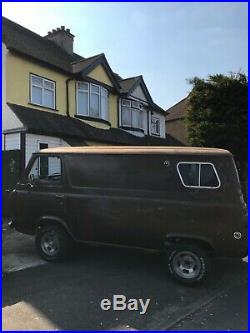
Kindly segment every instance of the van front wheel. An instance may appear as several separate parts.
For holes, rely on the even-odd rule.
[[[36,244],[37,250],[41,257],[46,260],[52,262],[58,261],[64,258],[68,251],[70,243],[69,237],[65,230],[61,227],[56,225],[46,225],[38,228],[36,235]]]
[[[171,274],[174,278],[183,283],[188,284],[194,284],[199,282],[203,280],[207,275],[210,266],[210,262],[209,257],[205,250],[198,246],[191,244],[180,243],[174,246],[168,253],[168,267]]]

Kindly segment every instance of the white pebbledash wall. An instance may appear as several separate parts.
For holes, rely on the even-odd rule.
[[[25,165],[27,165],[32,154],[38,151],[39,149],[39,144],[42,143],[48,144],[48,148],[52,148],[60,146],[69,146],[69,144],[62,139],[57,137],[46,136],[40,135],[30,134],[26,134],[26,144]],[[11,134],[6,134],[5,139],[5,150],[12,150],[21,149],[20,144],[20,133],[9,133]]]
[[[30,134],[26,134],[26,147],[25,164],[27,165],[33,153],[37,152],[39,149],[39,144],[42,143],[48,144],[48,148],[52,148],[60,146],[69,146],[69,144],[62,139],[57,137],[46,136],[40,135]]]

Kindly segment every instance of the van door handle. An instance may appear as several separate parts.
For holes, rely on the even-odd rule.
[[[63,199],[64,197],[64,195],[57,194],[54,196],[58,199]]]

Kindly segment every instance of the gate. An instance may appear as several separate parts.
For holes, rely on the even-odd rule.
[[[21,151],[19,150],[10,150],[8,151],[2,151],[2,202],[3,216],[6,217],[10,216],[11,211],[10,202],[10,193],[11,191],[15,186],[20,177],[21,173]]]

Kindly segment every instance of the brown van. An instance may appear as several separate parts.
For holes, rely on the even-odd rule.
[[[59,260],[67,254],[71,241],[82,242],[96,242],[162,250],[166,249],[169,270],[174,277],[183,282],[190,283],[200,281],[205,277],[211,255],[243,258],[247,253],[247,208],[244,202],[237,172],[232,155],[226,150],[206,148],[152,147],[73,147],[44,149],[33,155],[21,180],[12,194],[13,214],[13,226],[20,232],[36,236],[36,243],[38,251],[43,258],[49,261]]]

